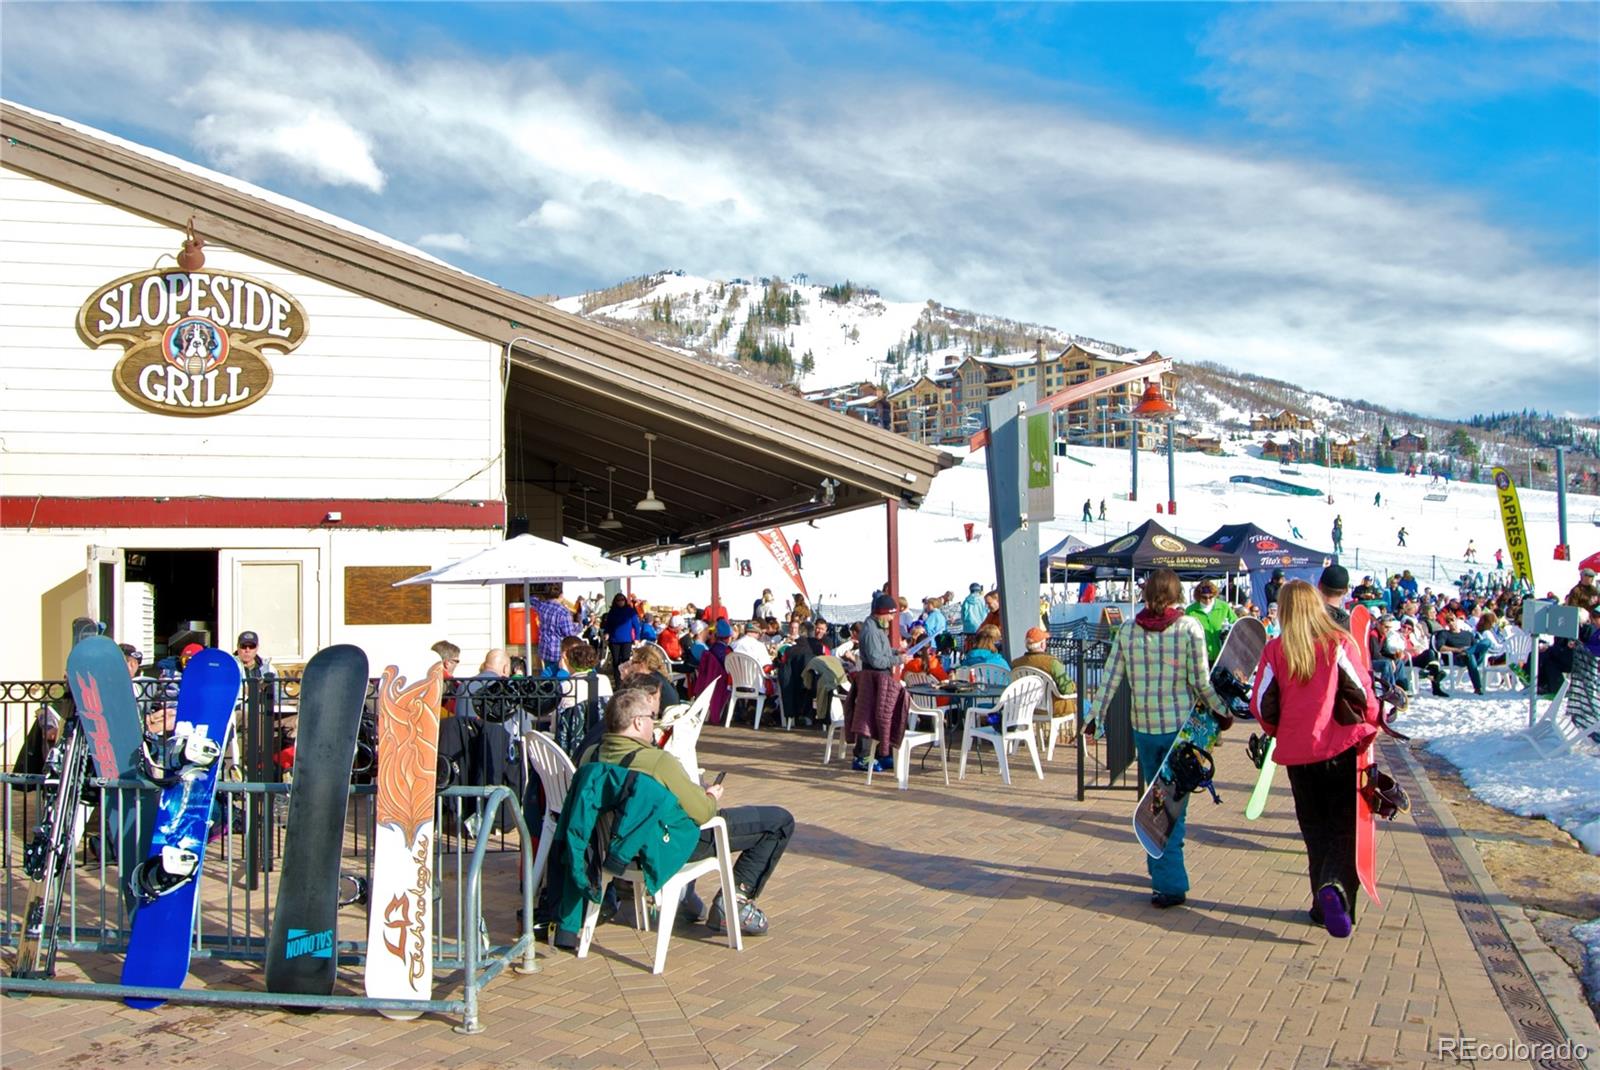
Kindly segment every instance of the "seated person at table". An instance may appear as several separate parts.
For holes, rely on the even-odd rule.
[[[658,698],[657,713],[658,717],[666,708],[682,701],[671,677],[671,668],[665,663],[659,651],[650,646],[638,646],[620,671],[622,679],[628,681],[642,677],[652,682],[656,689]]]
[[[903,667],[904,674],[919,673],[930,675],[940,682],[949,679],[949,673],[944,667],[942,659],[934,648],[934,644],[930,643],[917,653],[910,656]],[[909,635],[910,646],[914,647],[928,638],[925,627],[920,620],[912,624]]]
[[[861,630],[860,622],[850,625],[849,637],[836,648],[834,654],[844,665],[849,673],[859,671],[861,664],[859,649]]]
[[[697,786],[676,758],[653,745],[653,707],[647,690],[631,688],[619,691],[607,707],[605,719],[606,732],[598,745],[583,752],[580,765],[597,760],[620,765],[632,754],[631,769],[651,777],[672,793],[690,819],[701,825],[720,813],[727,825],[730,849],[738,854],[733,867],[739,902],[737,914],[743,935],[759,935],[769,931],[768,919],[755,903],[781,859],[794,830],[794,817],[782,807],[753,805],[718,808],[724,792],[722,784],[703,789]],[[707,914],[706,925],[715,932],[723,931],[728,913],[720,890]],[[704,830],[690,860],[704,859],[716,854],[713,833]],[[700,902],[691,892],[679,906],[680,914],[698,917]]]
[[[596,690],[598,701],[603,705],[613,692],[610,677],[596,672],[600,655],[592,646],[577,637],[569,637],[563,640],[556,676],[561,679],[570,678],[579,682],[563,688],[563,695],[557,709],[565,709],[575,704],[579,695],[587,697],[589,693],[587,681],[590,677],[596,678]]]
[[[1031,628],[1025,634],[1026,652],[1012,662],[1013,669],[1025,667],[1037,669],[1046,673],[1052,678],[1061,697],[1053,701],[1053,716],[1073,716],[1076,712],[1075,695],[1075,684],[1067,667],[1045,649],[1050,635],[1044,628]]]
[[[670,660],[678,663],[684,659],[683,642],[683,637],[685,629],[684,620],[681,615],[675,614],[669,617],[667,627],[660,632],[657,641]]]
[[[1008,670],[1012,667],[998,651],[998,645],[1001,634],[1000,629],[991,625],[986,625],[979,628],[974,638],[972,647],[965,654],[961,662],[962,667],[982,665],[993,665]]]
[[[751,622],[738,637],[732,646],[732,651],[750,656],[763,668],[771,663],[771,654],[764,640],[760,622]]]

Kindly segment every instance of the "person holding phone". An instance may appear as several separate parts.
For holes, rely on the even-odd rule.
[[[720,813],[727,825],[730,849],[738,854],[734,864],[739,924],[744,935],[761,935],[769,930],[769,921],[756,902],[776,868],[794,832],[794,816],[784,808],[765,805],[721,806],[724,794],[723,773],[710,787],[699,787],[675,757],[655,746],[655,693],[642,687],[619,690],[605,709],[605,735],[581,755],[580,764],[596,760],[620,765],[631,756],[629,768],[650,776],[671,792],[689,817],[701,825]],[[706,925],[718,933],[725,927],[729,911],[724,902],[725,889],[717,894],[706,916]],[[679,906],[679,917],[698,920],[702,903],[690,889]],[[703,831],[690,860],[708,858],[715,854],[715,842],[711,831]]]

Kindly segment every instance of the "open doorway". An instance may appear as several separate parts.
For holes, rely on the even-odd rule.
[[[209,646],[216,642],[216,624],[218,616],[218,550],[127,549],[125,553],[125,585],[149,584],[152,592],[155,649],[147,656],[157,658],[176,652],[167,649],[170,638],[192,631],[204,632],[202,636],[193,640]]]

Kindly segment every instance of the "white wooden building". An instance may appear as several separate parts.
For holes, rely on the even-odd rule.
[[[432,660],[429,644],[446,637],[463,647],[465,668],[506,637],[500,588],[391,588],[393,579],[452,561],[504,537],[509,517],[553,538],[578,529],[582,494],[597,508],[609,475],[622,502],[642,496],[651,478],[642,431],[655,432],[653,486],[669,509],[635,514],[592,540],[619,554],[682,545],[885,500],[916,504],[946,457],[718,370],[603,329],[450,268],[428,255],[223,176],[14,104],[0,103],[0,436],[0,680],[60,677],[72,618],[88,614],[151,655],[190,621],[227,649],[242,628],[260,632],[264,654],[292,665],[334,641],[360,644],[376,668],[392,661],[415,673]],[[205,241],[203,266],[182,271],[176,260],[190,219]],[[819,504],[818,479],[837,479],[840,493]]]

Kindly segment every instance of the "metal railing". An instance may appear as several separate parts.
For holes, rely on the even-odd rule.
[[[213,819],[223,829],[211,843],[201,876],[191,947],[191,970],[206,983],[204,988],[145,988],[87,980],[106,971],[104,956],[126,953],[131,932],[130,899],[123,886],[137,859],[130,857],[134,845],[118,841],[116,814],[125,806],[140,814],[159,803],[159,789],[140,782],[89,779],[84,804],[94,809],[66,873],[66,894],[58,927],[60,960],[84,979],[0,979],[0,991],[109,999],[146,998],[255,1007],[290,1007],[427,1012],[461,1016],[458,1032],[480,1032],[479,993],[509,965],[517,973],[535,973],[533,846],[519,800],[508,786],[451,787],[436,802],[434,959],[436,971],[460,971],[459,996],[381,1001],[353,995],[305,996],[240,987],[247,977],[234,968],[211,969],[213,960],[265,963],[274,899],[270,867],[252,871],[248,857],[256,813],[265,813],[273,824],[288,807],[270,803],[291,790],[288,784],[221,780]],[[17,946],[30,885],[21,867],[22,849],[32,831],[27,804],[44,780],[39,775],[0,773],[4,882],[0,897],[0,946]],[[509,810],[518,861],[520,918],[514,940],[493,945],[483,909],[487,863],[506,854],[490,850],[494,836],[466,834],[476,810],[487,827],[492,816]],[[351,786],[341,869],[370,885],[375,824],[375,786],[364,784]],[[362,938],[337,940],[339,965],[360,968],[366,961],[366,916],[342,911],[341,925],[358,927]],[[455,989],[453,977],[435,980],[437,988]]]
[[[1136,766],[1131,776],[1128,771],[1134,757],[1130,709],[1123,703],[1110,703],[1102,693],[1101,683],[1110,646],[1109,640],[1095,637],[1095,628],[1086,621],[1052,630],[1046,650],[1071,670],[1076,682],[1080,723],[1076,738],[1077,776],[1077,800],[1082,801],[1090,791],[1130,791],[1142,794],[1144,787]]]
[[[160,999],[254,1005],[435,1011],[463,1015],[463,1029],[477,1031],[477,992],[515,959],[519,969],[534,970],[531,928],[510,945],[483,950],[476,934],[483,930],[482,893],[487,858],[491,873],[506,867],[513,850],[521,858],[524,926],[531,926],[531,842],[523,810],[538,788],[526,782],[519,735],[543,724],[574,759],[583,738],[599,721],[599,682],[593,676],[566,680],[521,677],[448,681],[445,708],[460,713],[464,701],[474,715],[443,721],[434,869],[442,896],[435,935],[436,961],[441,968],[463,970],[460,997],[381,1003],[354,996],[302,997],[230,989],[237,972],[206,978],[206,989],[160,992]],[[208,849],[193,940],[193,958],[263,961],[272,905],[272,875],[287,832],[287,747],[299,709],[300,677],[285,673],[244,681],[213,816],[221,835]],[[116,816],[124,805],[147,823],[160,791],[141,782],[89,779],[83,792],[88,824],[67,879],[58,946],[64,953],[98,955],[124,953],[130,929],[131,899],[123,892],[122,879],[140,859],[120,857]],[[4,885],[0,890],[0,946],[16,945],[29,884],[21,869],[22,850],[39,818],[43,762],[52,738],[74,707],[64,681],[0,682],[0,735],[8,744],[0,780]],[[370,882],[374,824],[377,686],[369,682],[350,791],[343,869]],[[131,683],[147,731],[171,731],[179,680],[139,678]],[[139,995],[118,985],[6,979],[0,985],[9,989],[114,998]],[[341,964],[364,964],[365,924],[360,939],[339,942]]]

